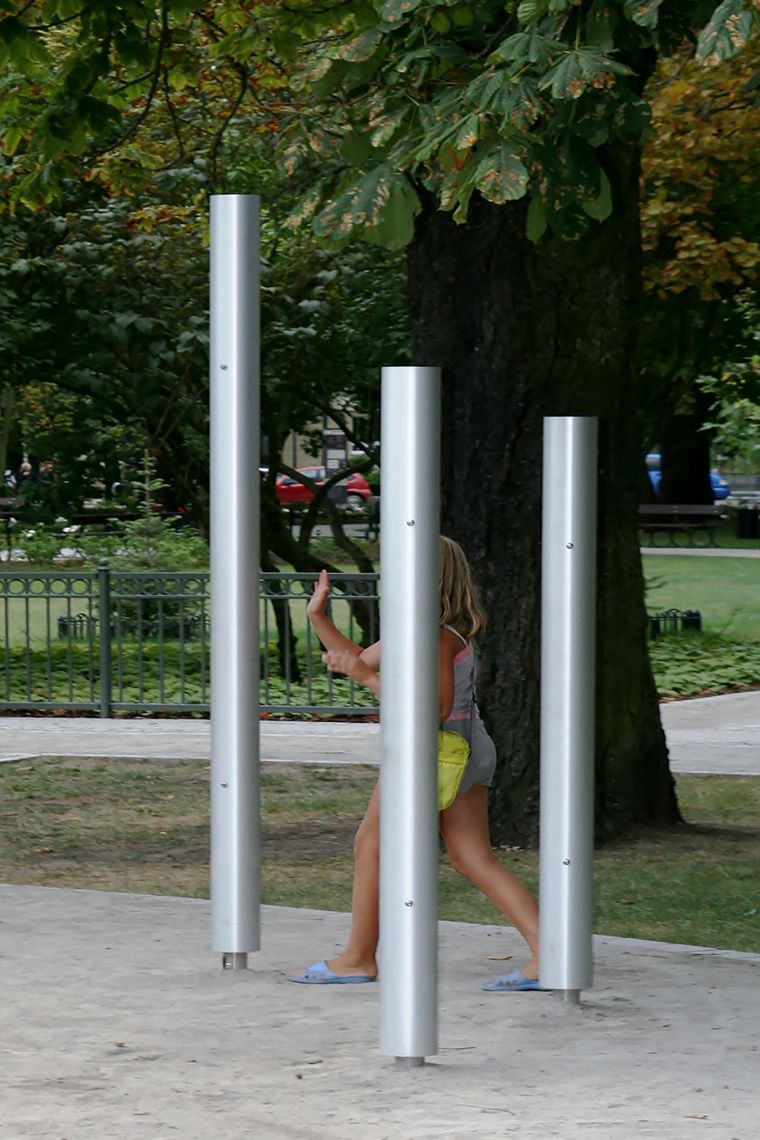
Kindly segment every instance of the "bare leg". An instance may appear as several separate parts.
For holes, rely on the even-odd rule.
[[[379,807],[380,787],[379,782],[375,788],[363,820],[356,834],[354,846],[355,859],[352,902],[352,924],[348,941],[343,952],[328,961],[328,967],[338,974],[348,975],[352,974],[372,976],[377,975],[376,952],[379,936]]]
[[[487,789],[483,786],[475,785],[457,799],[440,817],[440,824],[452,866],[482,891],[520,933],[528,944],[531,954],[530,962],[522,969],[526,977],[538,978],[539,932],[539,917],[537,904],[527,888],[498,862],[491,847],[488,822]]]

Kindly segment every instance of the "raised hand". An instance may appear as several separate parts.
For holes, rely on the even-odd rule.
[[[310,620],[321,617],[325,615],[329,597],[330,590],[329,579],[327,571],[323,569],[320,573],[319,577],[316,581],[312,595],[307,606],[307,616]]]

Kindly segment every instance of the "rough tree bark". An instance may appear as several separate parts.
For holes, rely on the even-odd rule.
[[[414,362],[443,365],[443,445],[442,526],[470,555],[489,616],[489,629],[482,648],[479,693],[484,716],[496,742],[500,760],[491,804],[494,842],[533,843],[537,837],[540,608],[540,495],[543,415],[599,415],[600,421],[596,804],[598,835],[616,834],[635,822],[675,822],[679,817],[647,652],[642,574],[636,520],[641,453],[630,374],[638,283],[638,165],[635,154],[612,155],[623,210],[578,242],[547,239],[535,246],[526,239],[524,204],[497,206],[475,200],[467,224],[458,227],[448,215],[425,208],[408,254]]]

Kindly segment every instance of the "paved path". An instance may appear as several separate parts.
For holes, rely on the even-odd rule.
[[[210,721],[195,719],[117,719],[2,717],[0,721],[0,761],[39,756],[83,756],[164,760],[210,759]],[[300,721],[261,721],[261,757],[264,762],[324,765],[375,764],[379,763],[379,724]]]
[[[661,715],[671,759],[671,768],[674,772],[703,774],[760,775],[760,691],[748,692],[690,700],[665,702],[661,705]]]
[[[262,915],[262,951],[250,955],[248,971],[226,972],[210,949],[210,907],[206,901],[16,886],[0,887],[0,1007],[2,1011],[1,1140],[252,1140],[667,1140],[757,1140],[760,1042],[760,956],[605,937],[594,938],[595,982],[578,1007],[566,1005],[551,993],[485,994],[478,983],[506,968],[486,956],[522,953],[511,928],[448,923],[440,924],[439,1050],[422,1069],[402,1069],[378,1050],[379,985],[311,987],[289,984],[284,971],[332,953],[346,936],[347,915],[265,906]]]
[[[640,549],[642,555],[661,555],[723,557],[754,558],[760,558],[760,549],[744,548],[725,549],[721,548],[702,548],[644,547]]]
[[[160,760],[210,759],[210,722],[202,720],[181,720],[0,717],[0,762],[36,756],[78,756],[133,757]],[[663,702],[661,710],[674,772],[760,775],[760,691],[682,701]],[[261,721],[261,757],[264,762],[322,765],[378,764],[380,743],[378,724],[334,722]]]

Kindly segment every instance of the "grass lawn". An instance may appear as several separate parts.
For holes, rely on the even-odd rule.
[[[59,641],[57,623],[60,616],[70,617],[81,614],[98,618],[98,601],[96,589],[88,600],[85,580],[75,585],[77,592],[70,597],[63,596],[41,597],[9,596],[0,609],[0,626],[3,642],[10,647],[28,645],[38,647]],[[306,610],[311,591],[309,586],[300,594],[298,585],[290,599],[289,618],[294,635],[305,642],[307,625]],[[351,607],[338,590],[334,592],[332,604],[333,621],[348,635],[358,640],[362,635],[352,615]],[[277,638],[277,628],[272,604],[262,600],[259,609],[260,642],[264,646]],[[164,622],[171,623],[183,612],[179,605],[167,599],[163,607]],[[183,613],[192,616],[193,602]],[[205,607],[210,613],[210,601]],[[344,567],[346,573],[354,568]]]
[[[160,764],[136,761],[40,760],[3,765],[0,769],[0,878],[6,882],[201,897],[208,896],[208,764]],[[678,777],[678,793],[687,825],[667,830],[646,831],[597,851],[595,879],[595,932],[760,952],[760,778]],[[375,774],[365,769],[293,769],[268,767],[262,773],[263,854],[263,902],[347,911],[350,907],[352,837],[374,784]],[[454,873],[442,857],[439,882],[440,918],[487,923],[500,921],[493,907]],[[537,860],[534,852],[508,851],[498,856],[536,890]]]
[[[760,640],[760,559],[699,556],[667,556],[645,555],[643,561],[647,585],[646,600],[649,613],[670,609],[697,609],[702,613],[703,630],[734,640]]]
[[[735,508],[728,508],[728,516],[717,529],[714,536],[718,547],[726,549],[760,549],[760,539],[756,538],[748,539],[737,537],[737,521]]]

